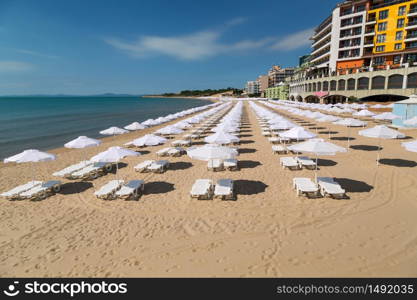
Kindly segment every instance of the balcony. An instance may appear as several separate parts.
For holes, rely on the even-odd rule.
[[[411,8],[407,13],[407,15],[408,17],[417,16],[417,7],[413,7],[415,8]]]
[[[311,55],[316,55],[314,54],[320,53],[320,52],[328,47],[330,47],[330,39],[329,41],[319,47],[312,52],[311,51]]]
[[[317,62],[326,57],[326,56],[330,56],[330,52],[325,52],[327,53],[324,53],[316,57],[311,60],[312,63]]]
[[[406,2],[408,2],[411,0],[393,0],[389,1],[384,1],[383,3],[372,5],[369,10],[372,10],[389,6]]]
[[[313,41],[312,47],[315,47],[325,40],[331,36],[331,31],[329,31],[329,32],[319,39],[314,42]]]
[[[321,28],[318,28],[316,32],[313,36],[312,38],[315,39],[319,38],[323,33],[324,32],[328,29],[331,29],[332,23],[331,21],[330,23]]]
[[[405,28],[406,30],[413,29],[417,28],[417,21],[412,21],[407,23]]]
[[[376,18],[375,17],[373,18],[368,18],[365,23],[367,24],[365,25],[372,25],[376,24]]]
[[[404,41],[407,42],[417,41],[417,34],[409,34],[405,37]]]

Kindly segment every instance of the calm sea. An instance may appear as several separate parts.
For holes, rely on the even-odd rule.
[[[123,127],[134,121],[140,122],[150,118],[154,118],[198,106],[210,104],[210,102],[202,100],[166,98],[119,97],[11,97],[0,98],[0,158],[4,158],[30,148],[45,150],[59,147],[77,136],[84,135],[95,138],[102,137],[98,132],[111,126]]]

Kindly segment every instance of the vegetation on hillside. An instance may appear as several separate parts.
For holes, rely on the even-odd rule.
[[[242,90],[230,87],[222,89],[216,89],[196,90],[184,90],[178,93],[165,93],[161,95],[164,96],[175,96],[194,97],[209,96],[221,93],[232,91],[234,95],[240,95],[242,92]]]

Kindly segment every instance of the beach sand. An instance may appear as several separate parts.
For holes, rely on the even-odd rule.
[[[172,168],[163,174],[142,174],[134,172],[133,166],[146,159],[156,159],[156,151],[166,146],[143,148],[144,156],[124,159],[118,174],[119,178],[146,180],[145,194],[137,201],[105,201],[94,198],[93,191],[116,176],[109,174],[90,182],[66,181],[61,193],[37,202],[0,200],[0,276],[33,277],[44,276],[87,277],[101,276],[118,277],[334,277],[354,276],[398,277],[417,276],[417,154],[405,151],[400,145],[403,140],[383,140],[380,167],[375,164],[377,140],[358,136],[356,127],[351,130],[353,148],[346,153],[320,158],[319,176],[335,176],[347,191],[348,200],[334,200],[329,198],[309,199],[297,196],[292,188],[292,177],[313,177],[315,172],[307,170],[295,171],[283,170],[279,165],[279,155],[273,154],[267,138],[263,137],[253,111],[245,104],[245,120],[249,125],[243,127],[240,160],[241,170],[211,173],[206,170],[206,162],[193,160],[187,156],[169,158]],[[0,192],[31,180],[32,166],[40,180],[53,179],[52,172],[91,156],[113,145],[119,145],[158,128],[104,139],[100,147],[83,150],[55,149],[58,160],[34,165],[0,165]],[[197,178],[233,178],[238,192],[237,201],[208,200],[202,201],[189,198],[189,191]],[[346,147],[347,128],[333,125],[329,128],[335,132],[333,142]],[[407,135],[417,139],[417,130],[406,130]],[[318,127],[327,127],[327,123],[319,123]],[[319,134],[326,139],[328,134]]]

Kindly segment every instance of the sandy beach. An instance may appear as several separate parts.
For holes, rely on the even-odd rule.
[[[351,129],[351,149],[346,153],[319,158],[319,176],[336,177],[346,191],[349,199],[337,200],[327,198],[309,199],[297,196],[292,187],[292,177],[314,177],[313,171],[305,170],[295,171],[283,170],[279,164],[279,155],[272,153],[271,145],[263,135],[253,110],[245,103],[239,160],[241,171],[208,172],[206,162],[193,160],[186,155],[169,159],[172,167],[164,174],[141,174],[134,171],[133,166],[144,160],[157,158],[155,152],[167,145],[143,148],[142,156],[123,159],[117,177],[127,180],[142,179],[146,182],[144,195],[137,201],[105,201],[95,198],[93,191],[115,177],[112,173],[90,182],[66,181],[60,193],[41,201],[14,201],[0,200],[0,276],[8,277],[252,277],[417,277],[417,154],[407,151],[400,145],[403,140],[383,140],[380,167],[375,164],[377,140],[358,136],[356,127]],[[156,131],[160,126],[115,137],[105,138],[99,147],[84,150],[58,149],[49,151],[58,155],[58,160],[35,164],[0,164],[0,191],[5,191],[30,180],[33,167],[39,180],[53,179],[52,173],[115,145],[121,145],[146,133]],[[237,191],[237,201],[201,200],[190,199],[189,192],[194,181],[200,178],[234,178]],[[318,122],[320,137],[327,138],[327,128],[334,132],[332,142],[346,147],[347,128]],[[406,135],[417,139],[417,130],[405,130]],[[314,122],[308,122],[305,128],[314,127]]]

